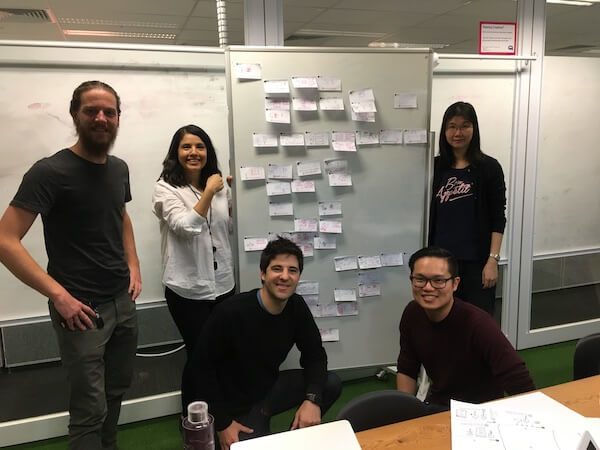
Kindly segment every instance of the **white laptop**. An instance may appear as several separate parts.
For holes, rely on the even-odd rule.
[[[350,424],[347,420],[342,420],[290,431],[275,434],[239,442],[232,444],[231,450],[308,450],[362,450],[357,440],[354,432]]]

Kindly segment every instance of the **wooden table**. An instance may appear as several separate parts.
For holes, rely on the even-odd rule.
[[[439,450],[451,450],[450,412],[444,412],[428,416],[360,432],[356,434],[358,440],[363,450],[416,449]],[[588,417],[600,417],[600,375],[539,390],[578,413]]]

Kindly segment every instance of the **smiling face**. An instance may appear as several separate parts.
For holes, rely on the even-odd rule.
[[[452,278],[448,268],[448,263],[444,258],[436,257],[423,257],[415,261],[413,270],[411,274],[412,279],[444,280],[450,278],[445,284],[443,288],[434,288],[429,280],[423,287],[415,287],[414,280],[412,284],[412,290],[414,298],[417,302],[425,311],[430,320],[437,322],[442,320],[447,316],[451,309],[453,302],[453,294],[457,289],[460,279],[459,277]]]
[[[265,271],[261,273],[261,279],[263,282],[263,286],[261,290],[261,294],[263,302],[269,311],[274,312],[269,306],[273,306],[275,310],[282,310],[290,296],[295,292],[300,276],[300,270],[298,260],[295,255],[287,254],[278,254],[269,263]]]
[[[454,116],[448,120],[445,130],[445,136],[448,143],[452,148],[454,152],[466,153],[473,137],[473,123],[461,116]]]
[[[117,109],[117,101],[115,96],[109,91],[99,88],[93,88],[81,94],[81,104],[79,108],[72,116],[79,138],[79,140],[85,150],[96,155],[102,155],[107,153],[114,142],[116,138],[119,124],[119,115]]]
[[[203,140],[199,137],[193,134],[185,133],[181,140],[178,147],[178,160],[186,176],[199,173],[206,164],[207,158],[207,149]]]

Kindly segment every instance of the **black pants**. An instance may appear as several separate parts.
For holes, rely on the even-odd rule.
[[[299,405],[305,400],[306,386],[303,369],[282,370],[277,380],[270,391],[264,399],[252,406],[251,410],[244,414],[235,418],[235,421],[254,430],[253,434],[239,433],[239,440],[245,440],[270,434],[270,421],[271,417]],[[332,372],[328,372],[327,381],[322,394],[321,418],[337,399],[341,393],[342,386],[340,378]],[[217,438],[215,449],[220,448]]]
[[[492,316],[494,314],[496,286],[484,289],[482,286],[482,273],[485,262],[473,261],[458,261],[459,265],[459,275],[461,279],[455,295],[462,300],[477,306],[487,312]]]
[[[214,307],[219,303],[234,294],[235,288],[229,292],[220,296],[215,300],[194,300],[185,298],[178,295],[167,287],[165,287],[165,296],[169,310],[184,342],[187,354],[187,359],[186,364],[183,370],[181,386],[182,414],[187,416],[187,406],[193,399],[189,398],[192,394],[192,384],[187,373],[188,371],[188,365],[192,355],[195,344],[202,331],[204,325]]]

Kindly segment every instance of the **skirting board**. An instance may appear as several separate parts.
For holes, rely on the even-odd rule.
[[[53,414],[19,420],[0,423],[0,447],[4,447],[47,439],[66,435],[68,423],[68,412],[62,412]],[[122,405],[119,424],[125,424],[179,413],[181,409],[180,390],[157,395],[124,401]]]

